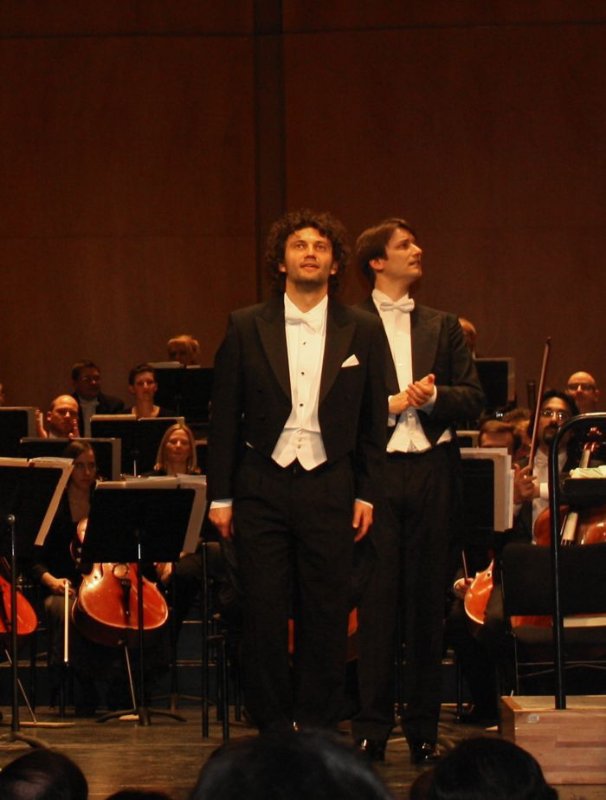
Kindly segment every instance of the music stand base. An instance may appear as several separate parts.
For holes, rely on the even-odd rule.
[[[27,736],[21,733],[11,731],[10,733],[0,734],[0,749],[8,749],[12,745],[16,745],[20,743],[35,749],[44,748],[48,748],[47,744],[36,738]]]
[[[109,712],[99,716],[96,720],[97,723],[103,723],[115,719],[120,719],[124,717],[129,717],[137,718],[139,726],[146,727],[150,725],[152,716],[162,716],[174,719],[185,724],[186,720],[183,716],[168,710],[154,709],[143,706],[139,706],[141,707]]]

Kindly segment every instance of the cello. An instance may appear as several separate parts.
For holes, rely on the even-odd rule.
[[[92,569],[83,575],[76,599],[72,607],[72,620],[81,634],[92,641],[106,646],[115,647],[134,642],[139,630],[139,585],[142,585],[143,611],[143,631],[148,632],[161,628],[168,620],[168,608],[165,598],[155,584],[144,576],[139,578],[137,563],[118,563],[102,562],[93,564]],[[76,550],[76,559],[85,537],[87,518],[78,523]]]
[[[12,585],[11,568],[6,558],[2,557],[0,561],[0,635],[10,634],[12,629],[12,601],[11,597]],[[22,592],[16,590],[16,609],[17,635],[27,635],[32,633],[36,630],[38,623],[36,612]]]

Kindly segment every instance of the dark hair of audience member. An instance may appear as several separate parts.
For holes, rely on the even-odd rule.
[[[269,733],[236,740],[216,750],[202,769],[197,782],[190,796],[190,800],[241,800],[244,796],[248,800],[393,800],[392,796],[368,763],[344,743],[327,734],[309,731]]]
[[[88,786],[86,778],[77,764],[64,754],[44,748],[37,748],[26,753],[5,766],[0,773],[0,797],[4,800],[88,800]]]
[[[429,800],[558,800],[557,791],[546,782],[540,765],[532,755],[518,745],[503,739],[487,737],[477,737],[463,741],[438,762],[432,771],[432,779],[426,795]]]
[[[171,800],[170,795],[160,791],[133,789],[124,789],[117,791],[106,798],[106,800]]]

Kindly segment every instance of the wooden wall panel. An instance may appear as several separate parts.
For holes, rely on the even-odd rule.
[[[255,301],[263,284],[255,259],[273,207],[310,205],[334,210],[354,233],[387,214],[406,214],[416,223],[425,251],[425,276],[418,295],[424,302],[465,314],[479,326],[481,354],[517,356],[520,387],[537,372],[544,336],[554,337],[552,382],[561,383],[574,368],[590,369],[606,387],[601,344],[606,177],[603,150],[606,104],[602,78],[606,34],[603,3],[544,0],[534,3],[429,0],[415,5],[388,0],[317,3],[283,0],[281,22],[277,0],[244,0],[220,5],[209,0],[106,0],[83,12],[78,0],[7,2],[0,4],[0,264],[4,302],[0,319],[0,375],[12,403],[42,403],[66,386],[69,364],[84,355],[101,361],[106,389],[122,394],[127,368],[143,357],[162,357],[166,337],[187,330],[202,339],[204,363],[210,363],[230,309]],[[350,274],[344,297],[355,302],[366,290],[357,276]]]
[[[424,303],[454,311],[472,319],[478,327],[481,355],[513,355],[518,361],[518,387],[522,401],[526,379],[537,376],[545,337],[553,336],[553,365],[550,382],[561,385],[573,369],[589,369],[606,385],[601,342],[602,308],[606,279],[602,266],[602,238],[606,220],[606,168],[603,146],[606,130],[606,98],[601,65],[606,45],[604,26],[581,25],[453,26],[285,35],[287,184],[288,206],[327,207],[343,218],[352,234],[391,214],[407,216],[417,227],[425,252],[425,273],[418,297]],[[359,299],[367,287],[350,275],[346,297]]]
[[[575,0],[574,4],[567,0],[534,0],[530,3],[523,0],[456,0],[424,0],[417,2],[398,0],[386,0],[371,3],[366,0],[333,0],[329,2],[302,0],[283,0],[284,18],[284,31],[292,33],[327,31],[362,30],[366,31],[391,28],[446,27],[456,26],[466,28],[491,25],[545,24],[552,25],[570,22],[582,24],[606,20],[606,10],[601,0]]]
[[[201,34],[206,36],[227,35],[250,35],[253,27],[253,0],[233,0],[223,3],[216,0],[119,0],[102,0],[87,2],[83,0],[2,0],[0,7],[0,36],[46,36],[134,35]]]
[[[3,179],[0,185],[0,266],[7,289],[0,327],[2,351],[0,370],[11,403],[47,405],[48,398],[65,388],[70,363],[83,356],[100,361],[106,389],[119,393],[133,362],[165,356],[164,344],[169,335],[186,331],[201,338],[203,363],[210,363],[224,329],[227,310],[256,300],[252,39],[235,36],[227,39],[211,37],[88,37],[11,39],[0,42],[0,72],[11,79],[0,90],[0,145]]]

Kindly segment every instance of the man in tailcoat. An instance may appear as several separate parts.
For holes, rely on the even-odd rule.
[[[209,516],[223,538],[234,538],[244,599],[243,678],[247,710],[261,730],[307,725],[330,727],[337,723],[342,706],[353,543],[366,535],[372,523],[374,503],[382,476],[387,419],[387,396],[382,366],[385,360],[386,342],[379,320],[366,312],[341,306],[332,293],[347,261],[343,227],[329,215],[300,210],[286,215],[274,224],[268,238],[266,261],[279,289],[269,301],[231,313],[225,338],[216,356],[208,455]],[[294,653],[291,661],[288,650],[288,618],[294,619]]]
[[[385,472],[385,502],[376,508],[372,537],[378,556],[374,576],[360,604],[358,642],[359,649],[358,670],[360,709],[353,721],[353,733],[359,747],[373,760],[382,760],[393,723],[393,646],[398,604],[401,610],[401,627],[405,642],[407,704],[401,720],[414,764],[431,763],[438,756],[437,737],[441,695],[442,634],[446,592],[453,555],[453,543],[460,492],[459,455],[453,426],[457,420],[478,418],[483,402],[483,393],[457,316],[416,304],[408,292],[422,274],[422,253],[411,226],[403,219],[389,219],[361,233],[356,246],[356,260],[374,288],[363,307],[382,319],[390,346],[383,366],[388,387],[389,425]]]

